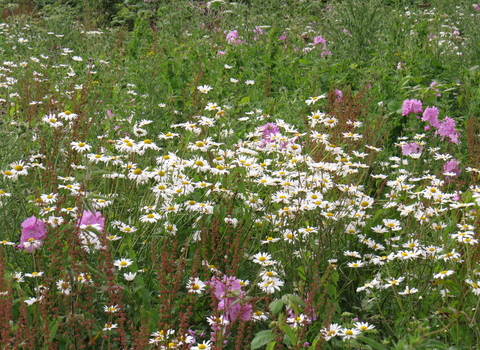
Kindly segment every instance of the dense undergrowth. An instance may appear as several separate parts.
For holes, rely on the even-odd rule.
[[[471,349],[478,346],[480,275],[478,240],[480,192],[479,50],[479,6],[470,2],[430,1],[250,1],[236,3],[220,1],[67,2],[63,1],[1,2],[3,10],[0,26],[0,218],[0,343],[3,349],[372,349]]]

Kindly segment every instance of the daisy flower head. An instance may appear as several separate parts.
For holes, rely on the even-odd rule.
[[[335,323],[336,324],[330,324],[329,327],[323,328],[320,332],[325,340],[328,341],[332,338],[338,335],[342,329],[341,326]]]
[[[72,121],[70,120],[75,120],[78,116],[77,114],[70,112],[72,111],[67,110],[64,112],[62,112],[58,114],[58,117],[62,118],[63,120]]]
[[[405,295],[414,294],[418,292],[418,289],[414,288],[409,288],[409,286],[406,286],[404,291],[400,292],[397,293],[400,295]]]
[[[321,94],[323,95],[311,97],[304,102],[308,104],[306,105],[310,105],[313,104],[319,100],[322,99],[326,98],[326,95],[325,94]]]
[[[213,89],[211,86],[207,85],[202,85],[204,86],[197,86],[197,90],[205,94],[206,94]]]
[[[253,262],[261,265],[262,266],[270,266],[275,264],[277,262],[273,260],[271,260],[272,258],[270,254],[261,252],[256,254],[253,257]]]
[[[342,340],[354,339],[355,338],[361,333],[358,329],[354,328],[350,329],[346,328],[342,328],[338,334],[338,335],[342,337]]]
[[[106,323],[103,329],[104,331],[108,331],[118,328],[118,324],[108,323]]]
[[[362,332],[365,331],[371,330],[375,328],[375,326],[370,324],[366,322],[355,322],[354,324],[355,328]]]
[[[63,126],[63,123],[59,120],[55,114],[48,114],[50,115],[45,115],[42,120],[44,122],[50,126],[54,128],[57,128]]]
[[[443,270],[433,276],[435,280],[436,279],[444,279],[444,278],[449,276],[455,273],[454,272],[453,270]]]
[[[114,262],[114,266],[118,267],[120,269],[127,267],[133,264],[133,261],[131,259],[123,258],[121,259],[119,259]]]
[[[91,146],[83,142],[71,142],[70,144],[72,147],[72,149],[78,152],[83,152],[81,153],[88,151],[92,148]]]
[[[190,277],[187,287],[189,293],[195,293],[200,294],[205,290],[206,284],[197,277],[193,278],[194,277]]]
[[[70,283],[63,280],[58,280],[56,284],[57,285],[57,289],[63,293],[63,294],[68,295],[69,295],[71,291],[70,287]]]
[[[127,272],[129,273],[125,273],[123,274],[125,279],[125,280],[130,282],[134,280],[137,274],[138,273]]]
[[[211,350],[212,348],[213,343],[209,340],[203,342],[200,344],[195,345],[197,346],[193,346],[189,349],[192,350]]]

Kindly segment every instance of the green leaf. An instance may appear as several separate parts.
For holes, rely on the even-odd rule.
[[[269,308],[274,315],[276,315],[280,313],[282,311],[285,304],[284,304],[283,300],[279,299],[272,301],[269,306]]]
[[[251,343],[251,349],[253,350],[259,348],[264,345],[274,340],[274,335],[272,331],[273,330],[264,330],[257,333]]]
[[[289,324],[287,324],[283,326],[282,329],[288,337],[289,338],[292,345],[295,346],[297,345],[297,340],[295,334]]]
[[[58,330],[59,324],[59,320],[58,318],[50,325],[51,327],[49,338],[49,342],[52,342],[54,339]]]
[[[266,350],[274,350],[276,343],[275,341],[271,341],[273,342],[269,342],[266,348]]]
[[[391,112],[396,112],[400,110],[402,105],[403,104],[399,101],[394,100],[387,102],[387,109]]]
[[[358,336],[357,339],[362,341],[369,345],[374,349],[379,350],[388,350],[388,349],[379,343],[375,341],[364,336]]]
[[[250,99],[251,100],[249,96],[245,96],[247,97],[243,97],[240,101],[240,104],[246,104],[250,103]]]

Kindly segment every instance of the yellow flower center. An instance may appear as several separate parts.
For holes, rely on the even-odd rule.
[[[16,171],[22,171],[23,170],[23,166],[19,165],[16,165],[13,169]]]
[[[145,139],[144,142],[144,144],[152,144],[152,141],[149,139]]]

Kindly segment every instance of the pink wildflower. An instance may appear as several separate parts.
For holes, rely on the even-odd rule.
[[[444,166],[444,172],[448,173],[452,173],[455,174],[454,177],[458,177],[460,175],[461,171],[459,167],[460,163],[460,162],[454,159],[451,159],[451,160],[445,163]]]
[[[406,100],[403,102],[402,109],[402,116],[409,115],[407,114],[414,113],[421,113],[423,112],[422,107],[422,103],[420,100],[410,99],[411,100]]]
[[[412,143],[408,143],[402,146],[402,154],[406,156],[407,156],[413,153],[420,153],[423,151],[423,147],[413,142]]]
[[[425,110],[421,119],[423,121],[427,121],[432,126],[436,128],[440,127],[440,123],[438,119],[439,110],[435,107],[427,107]]]
[[[18,249],[24,249],[31,253],[36,249],[39,249],[42,243],[42,241],[46,236],[46,230],[45,223],[34,216],[32,216],[23,221],[22,225],[22,232],[20,240],[20,245],[17,246]]]
[[[78,221],[78,225],[79,227],[84,226],[92,226],[96,227],[100,230],[98,231],[103,231],[105,226],[105,219],[102,215],[100,211],[99,213],[98,211],[94,213],[90,211],[84,210],[82,215],[81,217]]]

